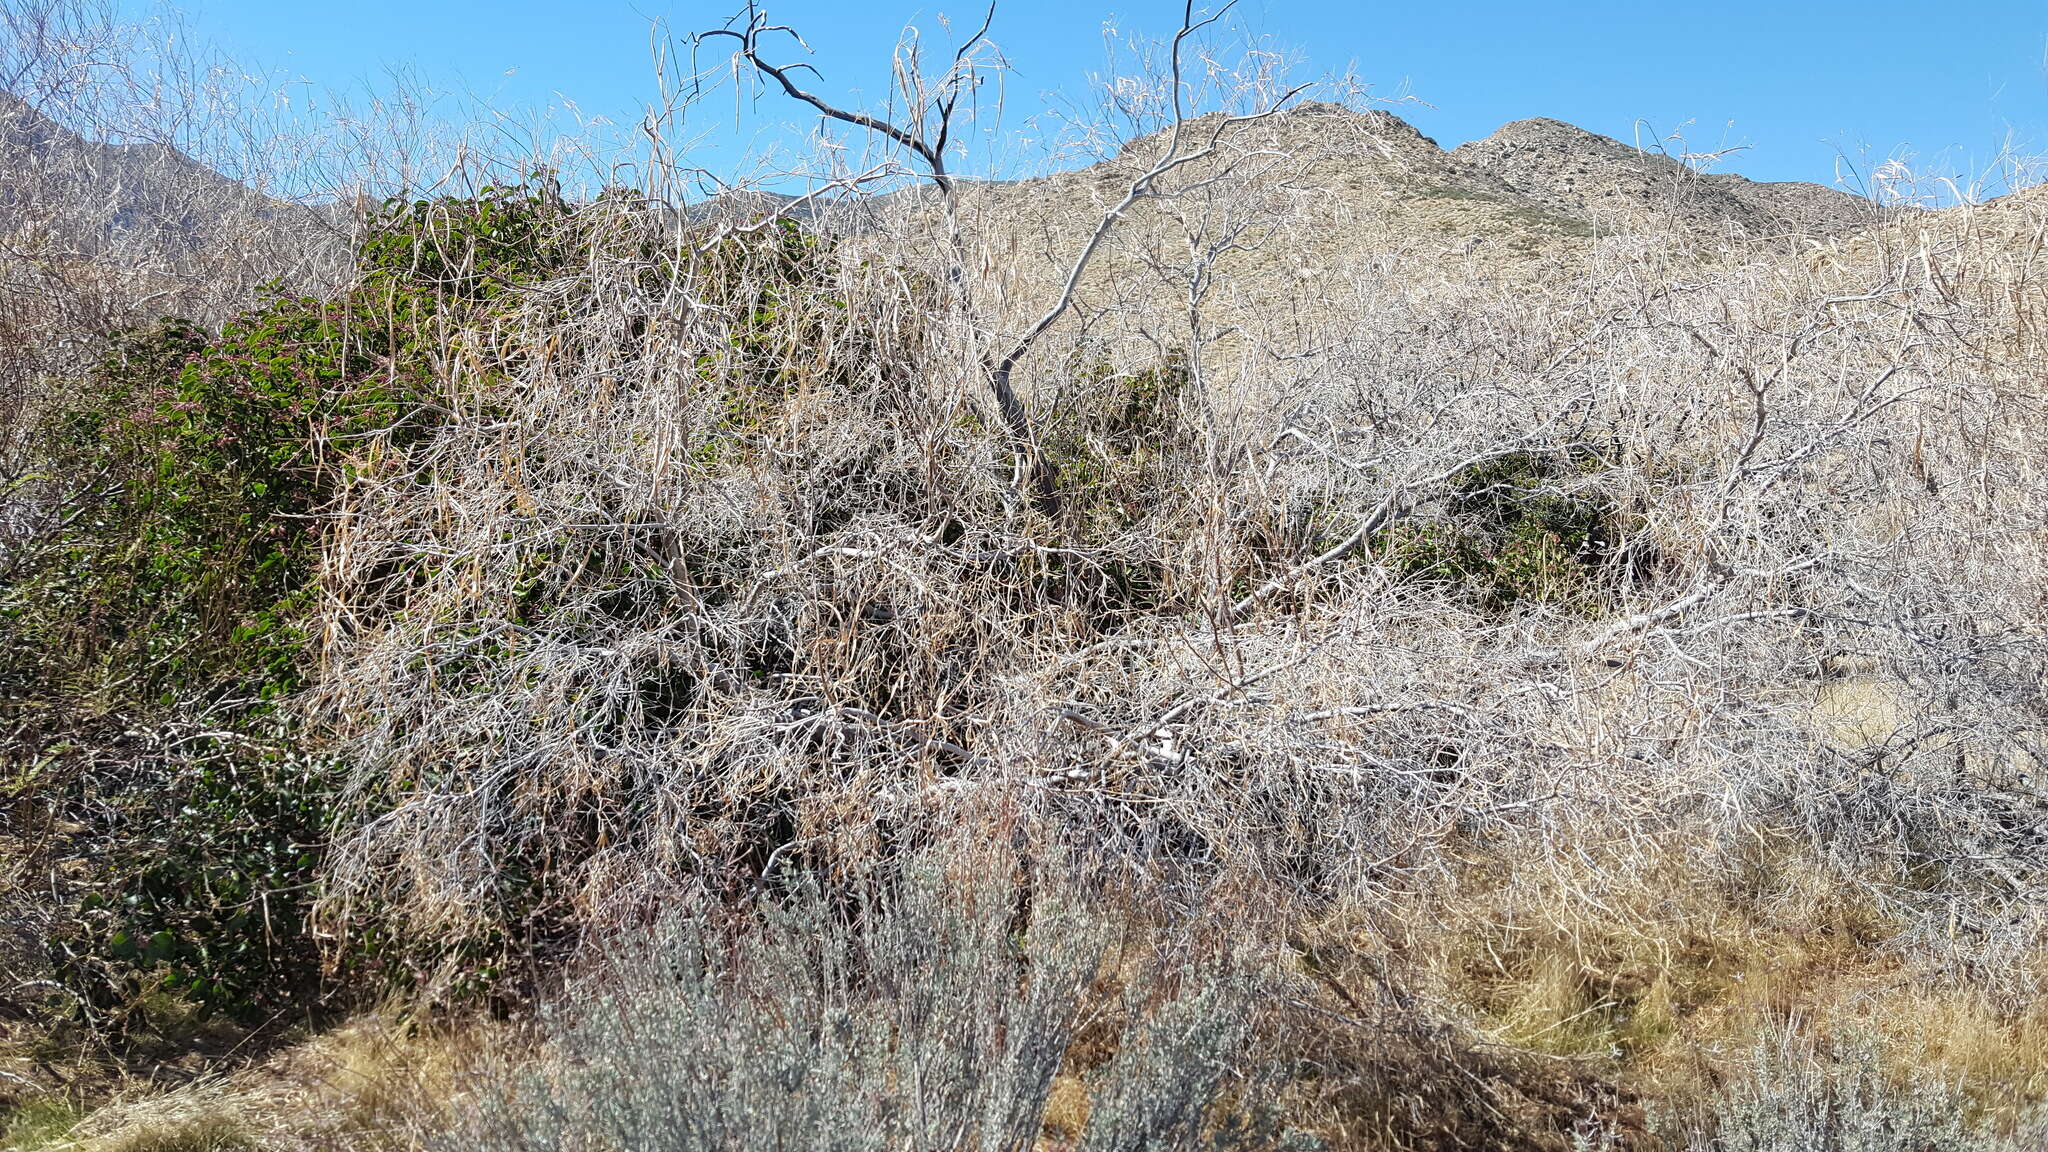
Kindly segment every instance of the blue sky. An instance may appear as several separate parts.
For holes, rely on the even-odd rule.
[[[1622,139],[1681,128],[1694,150],[1748,145],[1724,166],[1755,178],[1836,181],[1839,159],[1912,154],[1918,164],[1970,173],[1985,169],[2008,141],[2024,152],[2048,154],[2048,0],[1671,4],[1466,2],[1344,3],[1337,0],[1247,0],[1236,9],[1244,25],[1302,53],[1314,71],[1354,69],[1383,95],[1409,93],[1423,102],[1398,111],[1447,148],[1513,119],[1549,115]],[[653,91],[648,25],[659,18],[679,32],[718,23],[739,4],[648,0],[371,0],[297,4],[266,0],[198,0],[184,7],[196,29],[248,60],[333,88],[371,82],[396,65],[445,87],[521,107],[571,98],[586,112],[631,122]],[[1168,0],[1042,0],[999,7],[993,35],[1017,70],[1009,84],[1011,106],[1036,105],[1049,94],[1079,95],[1102,62],[1105,21],[1130,31],[1169,32],[1178,12]],[[817,49],[825,93],[854,103],[886,84],[889,49],[905,22],[977,24],[979,6],[875,0],[776,0],[769,8],[778,21],[798,26]],[[692,126],[711,135],[713,166],[805,119],[787,104],[768,101],[735,119],[731,97]]]

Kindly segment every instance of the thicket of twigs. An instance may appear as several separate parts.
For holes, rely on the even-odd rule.
[[[280,918],[348,985],[388,982],[427,1002],[523,997],[589,948],[603,956],[556,1022],[557,1076],[513,1082],[482,1123],[493,1146],[731,1147],[738,1133],[808,1144],[839,1117],[778,1112],[796,1097],[878,1110],[860,1131],[887,1144],[1029,1146],[1063,1075],[1096,1092],[1063,1136],[1093,1148],[1472,1138],[1645,1140],[1642,1115],[1589,1079],[1688,1034],[1696,1011],[1788,939],[2019,1015],[2039,992],[2044,884],[2044,545],[2041,200],[1897,216],[1828,242],[1698,235],[1652,213],[1496,266],[1410,247],[1323,256],[1308,287],[1272,288],[1286,243],[1308,231],[1333,124],[1369,144],[1376,122],[1282,83],[1268,54],[1225,55],[1194,12],[1095,126],[1135,128],[1086,201],[1046,216],[1024,188],[968,186],[947,169],[991,56],[979,34],[937,66],[907,55],[895,113],[822,112],[870,152],[786,221],[681,206],[689,174],[653,118],[633,182],[579,194],[573,162],[477,159],[367,216],[231,197],[160,147],[91,160],[0,132],[11,174],[0,299],[9,799],[11,1002],[127,1022],[161,962],[199,999],[268,1009]],[[7,124],[106,129],[63,66],[80,35],[35,36],[76,9],[10,5]],[[773,28],[751,14],[698,46],[802,101]],[[178,857],[157,842],[172,809],[235,833]],[[1473,1023],[1512,1043],[1589,1060],[1542,1072],[1476,1042]],[[1100,945],[1119,931],[1154,941],[1158,963],[1111,971]],[[1737,1088],[1720,1104],[1732,1134],[1787,1099]],[[192,931],[260,943],[267,966],[220,956]],[[2025,1100],[1975,1084],[1975,1106],[2008,1123]],[[1079,1049],[1076,1028],[1106,994],[1126,1004]],[[197,326],[112,338],[166,312]],[[1403,1059],[1330,1055],[1369,1036]],[[175,858],[209,879],[180,887],[153,858]],[[1315,1100],[1298,1118],[1265,1114],[1266,1098]],[[862,197],[888,178],[920,192]]]

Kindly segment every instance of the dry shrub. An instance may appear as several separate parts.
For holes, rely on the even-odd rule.
[[[1711,1116],[1690,1147],[1731,1152],[1772,1152],[1824,1148],[1844,1152],[1929,1152],[1948,1149],[1992,1152],[2036,1146],[2044,1132],[2038,1113],[2022,1121],[2018,1130],[2001,1130],[1971,1116],[1970,1101],[1939,1078],[1905,1082],[1887,1074],[1868,1039],[1847,1033],[1825,1047],[1788,1037],[1758,1046],[1739,1075],[1729,1082],[1712,1105]]]
[[[1555,1024],[1611,997],[1580,977],[1586,937],[1667,941],[1596,967],[1648,1014],[1622,1053],[1650,1052],[1727,991],[1683,974],[1687,915],[1786,933],[1823,923],[1931,983],[1965,981],[2011,1007],[2035,988],[2044,843],[2032,834],[2042,713],[2039,587],[2014,575],[2038,561],[2042,504],[2029,446],[2044,417],[2028,374],[2040,294],[2010,242],[1964,209],[1841,238],[1804,253],[1736,243],[1707,256],[1616,235],[1501,270],[1365,252],[1324,271],[1321,294],[1289,311],[1183,323],[1170,308],[1173,269],[1118,249],[1098,275],[1130,287],[1023,363],[1030,410],[1096,457],[1057,518],[1033,504],[1012,444],[976,392],[985,329],[1008,321],[930,293],[948,271],[929,213],[879,214],[859,234],[815,247],[807,286],[762,309],[760,274],[724,279],[686,228],[568,271],[479,343],[518,349],[503,374],[444,373],[450,409],[479,412],[379,461],[344,498],[329,577],[327,670],[317,700],[380,806],[343,845],[336,899],[389,902],[424,927],[524,911],[536,869],[561,878],[566,921],[624,918],[669,883],[741,890],[780,864],[836,869],[996,811],[1048,842],[1078,843],[1169,885],[1226,876],[1305,916],[1364,914],[1397,935],[1462,916],[1493,917],[1474,934],[1573,940],[1529,964],[1553,990],[1505,1012],[1527,1043],[1570,1039]],[[1168,368],[1181,373],[1172,440],[1137,468],[1057,405]],[[1520,532],[1570,548],[1546,504],[1599,511],[1570,594],[1499,572]],[[1407,564],[1404,530],[1436,523],[1484,542],[1452,563]],[[1179,226],[1229,228],[1243,211],[1226,178],[1175,204]],[[968,244],[1009,252],[1001,189],[963,203]],[[1878,731],[1840,722],[1845,677],[1897,701]],[[1473,477],[1496,474],[1518,518],[1472,521]],[[1004,277],[1022,299],[1041,281],[1022,257]],[[1475,861],[1505,894],[1464,900]],[[1562,1046],[1590,1052],[1605,1024]]]
[[[468,1123],[445,1146],[512,1149],[594,1145],[672,1149],[958,1147],[1031,1148],[1040,1137],[1052,1088],[1084,1033],[1100,1033],[1076,1148],[1266,1147],[1277,1133],[1258,1080],[1242,1070],[1253,1005],[1246,960],[1230,947],[1147,948],[1131,929],[1087,909],[1058,881],[1036,885],[1029,897],[987,857],[950,860],[924,853],[835,893],[798,880],[792,892],[734,912],[713,901],[666,914],[651,929],[624,939],[543,1018],[547,1057],[526,1069],[501,1069],[500,1087],[477,1094]],[[1125,947],[1143,950],[1122,996],[1091,1000],[1099,972]]]

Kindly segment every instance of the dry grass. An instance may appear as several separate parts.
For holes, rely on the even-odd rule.
[[[11,1152],[312,1152],[329,1149],[398,1149],[416,1147],[422,1127],[438,1121],[440,1110],[471,1087],[473,1073],[487,1054],[496,1061],[510,1057],[521,1044],[509,1030],[478,1020],[457,1029],[400,1024],[383,1013],[358,1018],[234,1071],[202,1077],[169,1089],[138,1081],[82,1116],[49,1101],[17,1110],[17,1128],[0,1128],[16,1142],[3,1145]]]

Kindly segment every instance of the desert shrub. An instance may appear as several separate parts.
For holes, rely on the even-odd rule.
[[[321,684],[320,712],[349,736],[364,806],[394,816],[361,822],[338,875],[336,908],[355,916],[365,899],[409,906],[443,939],[452,921],[514,961],[535,941],[573,938],[573,904],[592,892],[591,871],[636,858],[645,880],[711,873],[736,883],[794,836],[792,807],[832,800],[798,774],[802,763],[832,775],[862,773],[858,750],[833,734],[844,707],[878,718],[945,716],[987,692],[984,620],[919,604],[936,587],[1002,594],[1043,558],[990,528],[1000,518],[988,434],[927,442],[937,406],[915,384],[923,317],[898,295],[852,302],[835,245],[791,225],[661,244],[661,219],[619,211],[582,265],[522,296],[492,335],[510,354],[503,381],[449,374],[450,403],[471,404],[479,386],[520,413],[518,421],[452,420],[351,482],[352,520],[329,588],[356,623],[337,628],[331,655],[358,673]],[[885,583],[836,565],[904,532],[944,542],[944,555],[899,554],[931,574]],[[489,830],[470,852],[425,861],[409,852],[469,803]],[[451,519],[439,509],[451,482],[491,491],[488,515]],[[770,710],[786,718],[764,731],[750,718]]]
[[[1144,510],[1132,502],[1138,494],[1128,480],[1152,471],[1193,438],[1180,410],[1190,374],[1183,354],[1170,353],[1154,364],[1122,369],[1112,359],[1079,360],[1069,369],[1070,383],[1049,407],[1042,448],[1053,467],[1065,504],[1111,519],[1084,535],[1109,535],[1109,530],[1135,522]]]
[[[51,423],[48,466],[93,482],[71,498],[80,505],[7,587],[8,655],[16,683],[39,684],[98,711],[207,705],[246,696],[269,700],[293,688],[305,638],[294,630],[315,547],[309,515],[317,505],[310,419],[345,369],[335,358],[333,319],[311,300],[288,298],[234,322],[215,341],[204,341],[187,326],[170,321],[118,338],[113,354]]]
[[[508,1150],[586,1146],[667,1150],[772,1148],[1225,1149],[1504,1149],[1527,1152],[1567,1147],[1573,1135],[1600,1134],[1609,1150],[1653,1148],[1634,1101],[1572,1062],[1531,1060],[1429,1016],[1376,966],[1345,947],[1279,946],[1270,917],[1215,890],[1182,889],[1169,901],[1154,886],[1112,883],[1059,851],[1026,863],[984,846],[963,851],[944,840],[868,862],[854,875],[781,869],[737,905],[703,892],[619,927],[539,1012],[534,1047],[498,1055],[474,1068],[479,1088],[437,1125],[430,1147]]]
[[[174,319],[116,335],[99,366],[46,415],[37,442],[37,482],[15,495],[32,503],[39,529],[0,571],[0,710],[10,798],[42,810],[52,859],[89,859],[90,866],[64,869],[69,910],[48,943],[56,969],[90,1017],[117,1034],[165,1014],[149,1010],[164,994],[253,1021],[315,994],[321,954],[310,928],[317,875],[332,819],[337,768],[285,705],[316,656],[308,604],[321,558],[324,512],[345,479],[446,417],[430,390],[448,342],[499,294],[550,272],[564,258],[567,208],[546,191],[487,189],[473,201],[391,202],[372,218],[355,288],[326,299],[278,292],[210,337]]]
[[[1078,600],[1102,623],[1109,626],[1132,615],[1169,611],[1175,607],[1170,568],[1147,544],[1166,523],[1187,510],[1179,499],[1189,452],[1197,438],[1182,409],[1190,377],[1185,355],[1171,351],[1154,363],[1122,367],[1115,359],[1074,359],[1066,386],[1047,407],[1041,445],[1063,513],[1065,542],[1072,550],[1049,574],[1071,584]]]
[[[1591,461],[1578,456],[1519,452],[1467,468],[1450,479],[1447,494],[1433,513],[1388,528],[1375,541],[1381,555],[1397,570],[1409,578],[1459,587],[1490,611],[1500,612],[1520,602],[1587,604],[1599,596],[1603,571],[1613,559],[1621,537],[1620,513],[1612,501],[1585,480]]]
[[[592,1146],[668,1150],[953,1148],[1031,1149],[1050,1130],[1072,1147],[1104,1150],[1311,1147],[1282,1131],[1271,1106],[1268,1076],[1248,1054],[1259,979],[1237,947],[1145,947],[1065,884],[1028,896],[1006,868],[925,851],[876,868],[849,887],[798,877],[747,908],[724,913],[702,903],[616,940],[597,969],[578,979],[543,1017],[545,1057],[527,1068],[498,1067],[439,1147],[505,1150]]]
[[[282,739],[274,704],[296,686],[305,658],[303,598],[317,545],[309,521],[316,504],[308,425],[298,416],[327,377],[322,318],[305,299],[282,298],[210,341],[173,320],[119,336],[101,367],[49,421],[43,466],[68,480],[67,509],[0,588],[0,657],[13,690],[0,706],[10,729],[11,792],[44,805],[74,830],[66,851],[87,853],[92,866],[72,872],[70,911],[49,943],[58,973],[102,1023],[121,1033],[146,992],[171,989],[203,1006],[253,1017],[306,986],[317,965],[303,917],[324,823],[324,789],[312,784],[317,772]]]
[[[551,174],[537,171],[529,182],[481,187],[474,195],[415,199],[398,197],[385,200],[372,215],[358,251],[359,294],[405,297],[410,306],[454,312],[538,284],[584,255],[571,226],[578,208],[565,200]]]
[[[389,201],[369,221],[356,287],[328,299],[279,293],[209,337],[174,319],[118,334],[97,370],[74,386],[44,422],[37,468],[49,478],[31,497],[59,510],[41,539],[14,558],[4,589],[5,649],[9,678],[100,712],[164,711],[276,698],[297,687],[309,653],[304,598],[320,554],[319,516],[338,483],[381,449],[404,443],[447,414],[433,396],[434,368],[473,312],[503,292],[551,272],[575,246],[563,236],[571,210],[547,191],[485,188],[474,200]]]
[[[7,877],[55,878],[68,982],[101,1014],[165,991],[264,1012],[296,1003],[309,885],[328,885],[355,941],[399,939],[389,965],[455,991],[682,888],[745,901],[783,868],[854,871],[961,817],[1000,837],[1082,839],[1124,875],[1237,882],[1296,921],[1355,923],[1395,960],[1428,966],[1441,923],[1480,918],[1488,942],[1685,916],[1643,877],[1758,872],[1735,881],[1786,921],[1814,924],[1803,875],[1896,893],[1846,944],[1929,977],[2030,997],[2039,991],[2041,652],[2038,203],[1923,219],[1786,258],[1730,240],[1706,266],[1666,235],[1616,233],[1526,266],[1483,236],[1458,261],[1370,223],[1375,171],[1322,167],[1413,143],[1397,121],[1336,133],[1341,108],[1268,118],[1120,223],[1056,332],[1013,366],[1037,438],[974,413],[1008,329],[1034,315],[1118,174],[971,189],[951,203],[894,195],[837,246],[787,224],[705,247],[693,219],[619,192],[576,206],[545,182],[383,206],[350,292],[277,299],[221,332],[136,332],[117,366],[77,382],[72,429],[4,520],[9,813],[63,845]],[[918,926],[916,958],[880,956],[869,926],[918,922],[902,895],[797,894],[726,917],[703,907],[601,983],[556,1021],[571,1060],[533,1083],[512,1133],[605,1132],[608,1086],[653,1127],[701,1086],[661,1081],[663,1060],[761,1103],[795,1144],[817,1133],[774,1074],[799,1075],[848,1116],[916,1143],[920,1113],[1028,1142],[961,1070],[1003,1065],[1035,1019],[1009,995],[1059,967],[1060,940]],[[1077,1041],[1061,1060],[1098,1092],[1070,1133],[1099,1145],[1178,1144],[1244,1095],[1235,974],[1160,960],[1095,1051]],[[1609,1103],[1583,1076],[1386,1038],[1348,993],[1314,1006],[1355,1043],[1316,1071],[1364,1068],[1350,1115],[1409,1146],[1552,1147]],[[1880,754],[1829,754],[1812,672],[1849,651],[1900,704]],[[1581,966],[1558,974],[1570,1008],[1511,1040],[1612,1041],[1633,994]],[[981,997],[1003,1037],[920,1023],[969,999]],[[1654,538],[1671,561],[1653,580],[1614,579],[1632,542]],[[1653,1059],[1694,1028],[1673,1014],[1615,1058]],[[1816,1132],[1752,1102],[1723,1131]],[[685,180],[653,119],[645,174],[670,189]],[[1047,453],[1057,501],[1020,476],[1023,439]],[[73,358],[3,355],[8,383]],[[1522,894],[1464,904],[1474,873]],[[1048,354],[1078,328],[1095,368]],[[1243,95],[1278,90],[1265,52]],[[1186,340],[1192,368],[1143,352]],[[1610,437],[1597,461],[1565,446]]]
[[[335,784],[331,766],[296,751],[289,740],[238,738],[231,731],[182,732],[180,746],[157,760],[138,752],[139,779],[100,788],[94,831],[104,845],[100,871],[77,880],[71,910],[49,943],[57,975],[89,1010],[89,1021],[108,1035],[136,1038],[146,1033],[172,1038],[218,1014],[249,1024],[318,1000],[322,954],[311,928],[312,895],[327,834]]]
[[[1971,1101],[1958,1087],[1935,1080],[1904,1081],[1884,1069],[1870,1037],[1846,1037],[1829,1051],[1801,1043],[1763,1044],[1752,1054],[1746,1073],[1729,1082],[1710,1105],[1710,1117],[1690,1145],[1701,1152],[2006,1152],[2032,1146],[2048,1129],[2036,1119],[2028,1131],[2009,1136],[1971,1118]]]

